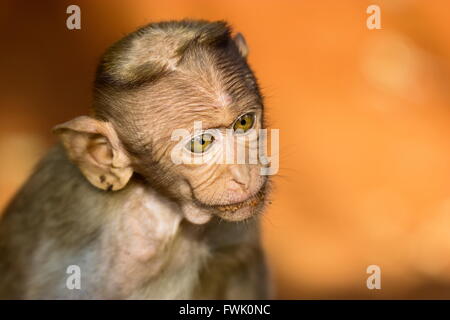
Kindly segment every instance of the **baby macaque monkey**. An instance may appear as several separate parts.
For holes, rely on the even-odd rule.
[[[0,222],[0,298],[9,299],[269,299],[266,265],[260,243],[259,216],[264,207],[268,176],[260,173],[265,166],[260,160],[250,163],[206,161],[199,163],[175,162],[173,150],[181,144],[180,152],[195,159],[202,156],[219,157],[225,144],[254,130],[259,141],[258,130],[263,128],[263,100],[255,77],[246,61],[248,50],[243,35],[231,36],[230,28],[223,22],[189,21],[185,20],[150,24],[127,36],[109,48],[102,58],[96,76],[92,111],[89,116],[81,116],[55,127],[54,131],[62,141],[50,151],[7,208]],[[189,134],[186,141],[174,139],[173,132],[184,128]],[[79,271],[78,285],[70,286],[71,270]],[[202,131],[194,132],[194,123],[201,121]],[[247,151],[252,147],[247,141],[244,145]]]

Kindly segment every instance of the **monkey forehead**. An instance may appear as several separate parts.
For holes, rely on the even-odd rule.
[[[227,93],[225,92],[223,92],[218,94],[218,106],[221,107],[225,107],[231,105],[231,104],[233,100],[231,96]]]
[[[157,119],[166,123],[170,127],[171,123],[180,124],[187,123],[192,124],[193,121],[202,120],[218,127],[229,125],[237,117],[250,110],[257,110],[262,108],[262,103],[260,97],[252,91],[245,88],[239,88],[239,90],[230,90],[217,81],[205,79],[200,79],[192,76],[180,75],[174,74],[163,79],[144,90],[141,94],[136,96],[137,106],[146,110],[152,121]],[[136,114],[142,115],[142,110]]]
[[[157,136],[170,136],[175,129],[184,129],[190,132],[194,132],[194,124],[200,122],[203,130],[215,128],[230,128],[237,118],[241,115],[248,112],[254,112],[260,109],[256,105],[249,107],[224,107],[207,104],[201,101],[190,104],[186,102],[181,103],[177,101],[171,103],[163,112],[162,108],[152,108],[153,111],[149,113],[147,121],[138,121],[136,124],[136,129],[146,132],[156,132],[159,134],[151,134]]]

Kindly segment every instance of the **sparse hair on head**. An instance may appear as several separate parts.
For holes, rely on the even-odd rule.
[[[158,79],[175,68],[189,48],[198,47],[217,49],[230,47],[237,51],[238,49],[231,38],[231,27],[224,21],[209,22],[202,20],[183,20],[181,21],[168,21],[149,24],[128,35],[110,47],[103,56],[97,70],[95,88],[113,87],[117,89],[127,89],[139,87]]]

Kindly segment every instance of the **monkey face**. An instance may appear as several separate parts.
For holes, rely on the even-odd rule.
[[[258,160],[257,148],[258,136],[259,119],[254,113],[247,113],[237,118],[231,129],[227,129],[225,134],[221,131],[213,133],[203,132],[190,139],[182,152],[189,151],[191,155],[187,162],[180,164],[180,171],[189,187],[185,188],[186,196],[191,197],[194,204],[199,207],[226,220],[235,221],[246,219],[258,213],[263,206],[267,180],[267,176],[261,174],[261,165]],[[254,162],[250,164],[250,158],[253,158]],[[246,132],[244,132],[240,127],[244,127]]]
[[[130,154],[136,155],[133,161],[135,166],[134,171],[140,173],[153,185],[169,194],[181,203],[183,210],[190,220],[197,223],[206,221],[214,215],[230,221],[240,221],[256,215],[263,208],[268,177],[262,174],[261,152],[260,143],[263,124],[263,106],[259,92],[252,89],[247,82],[255,80],[248,75],[234,74],[233,83],[239,83],[240,90],[224,87],[225,79],[214,79],[214,74],[202,79],[201,73],[204,68],[188,69],[168,75],[135,97],[130,98],[127,102],[140,100],[138,105],[140,110],[128,115],[126,123],[119,117],[115,126],[119,131],[120,140],[124,142]],[[142,120],[142,114],[148,115]]]
[[[247,112],[235,112],[225,109],[216,110],[217,116],[216,120],[197,121],[193,125],[194,129],[181,132],[180,137],[170,150],[170,159],[167,154],[159,159],[170,163],[170,172],[174,173],[166,186],[177,197],[190,204],[186,213],[188,218],[194,222],[199,222],[196,218],[200,214],[205,219],[213,215],[229,221],[240,221],[256,215],[263,209],[268,177],[262,174],[259,150],[260,130],[262,126],[262,113],[261,108],[255,108]],[[196,212],[196,217],[192,217],[192,211]]]

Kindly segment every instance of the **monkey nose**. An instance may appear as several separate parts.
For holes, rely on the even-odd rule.
[[[240,185],[243,190],[243,191],[247,191],[249,186],[250,179],[250,175],[248,169],[245,165],[233,165],[231,166],[230,167],[230,171],[235,182]]]

